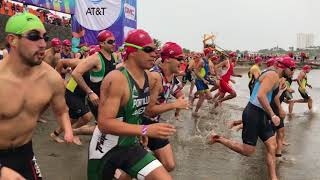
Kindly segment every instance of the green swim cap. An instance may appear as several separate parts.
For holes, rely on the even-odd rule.
[[[80,49],[81,52],[85,52],[91,50],[86,46],[82,46]]]
[[[45,28],[43,24],[40,19],[36,16],[30,13],[19,13],[15,15],[11,17],[10,17],[6,24],[5,31],[7,33],[22,34],[28,31],[36,29],[41,29],[45,30]]]

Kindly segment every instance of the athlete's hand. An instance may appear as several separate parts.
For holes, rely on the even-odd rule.
[[[287,88],[286,84],[281,84],[279,92],[281,95]]]
[[[279,114],[280,118],[284,119],[286,115],[286,112],[282,109],[284,108],[280,108],[279,110]]]
[[[71,131],[65,131],[64,138],[64,140],[68,143],[73,143],[74,135],[73,137],[73,132]]]
[[[6,167],[2,167],[1,169],[1,173],[0,180],[27,180],[20,175],[20,174],[15,171],[11,169]]]
[[[89,94],[89,99],[92,103],[94,106],[98,106],[99,104],[99,97],[96,95],[98,94],[92,93]]]
[[[235,80],[231,79],[230,80],[234,85],[236,83]]]
[[[167,123],[153,123],[155,124],[148,125],[147,134],[145,134],[149,137],[165,139],[167,139],[171,136],[176,132],[176,129],[171,125]]]
[[[184,97],[179,97],[179,99],[178,97],[174,103],[175,107],[175,109],[187,109],[189,108],[189,104],[188,100],[184,99]]]
[[[141,136],[140,139],[140,143],[145,147],[143,148],[147,148],[148,142],[148,136]]]
[[[210,83],[206,80],[203,80],[204,83],[208,85]]]
[[[66,70],[67,73],[71,73],[72,72],[72,68],[70,67],[69,66]]]
[[[273,123],[275,126],[279,126],[280,123],[280,119],[277,115],[273,115],[271,119]]]

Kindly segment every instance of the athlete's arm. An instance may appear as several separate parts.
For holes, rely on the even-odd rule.
[[[67,142],[71,143],[73,140],[73,133],[68,112],[68,108],[66,104],[65,97],[65,88],[63,80],[59,75],[59,74],[55,72],[50,74],[50,82],[51,88],[54,90],[53,95],[50,101],[52,108],[57,120],[60,125],[64,130],[65,134],[64,137]]]
[[[226,61],[228,60],[225,60],[216,65],[214,67],[215,72],[218,72],[218,69],[223,67],[226,66],[228,62]]]
[[[58,73],[62,74],[64,69],[67,67],[71,67],[72,69],[76,69],[75,68],[81,61],[81,59],[62,59],[57,63],[56,68],[55,68]]]
[[[109,73],[103,81],[101,89],[101,98],[99,106],[98,126],[100,131],[106,134],[120,135],[131,136],[142,136],[143,125],[136,125],[123,122],[117,119],[116,118],[120,107],[126,105],[128,100],[127,101],[125,95],[128,88],[127,81],[123,74],[116,70]],[[172,125],[164,123],[155,123],[147,126],[147,130],[146,135],[150,137],[167,138],[172,135],[176,131]],[[122,86],[124,88],[118,88]]]
[[[302,81],[304,77],[304,73],[302,72],[300,72],[297,78],[297,80],[298,86],[302,88]]]
[[[107,75],[103,81],[101,86],[99,110],[98,121],[98,126],[100,131],[106,134],[121,135],[135,136],[136,135],[142,135],[142,126],[129,124],[116,119],[118,113],[121,106],[126,104],[125,95],[125,91],[128,91],[128,86],[126,80],[124,76],[121,72],[116,70],[111,72]],[[121,86],[123,88],[117,88]]]
[[[274,117],[272,116],[275,115],[275,114],[272,109],[268,100],[267,95],[268,92],[273,91],[273,88],[275,84],[279,81],[279,77],[278,76],[275,72],[271,71],[273,72],[268,72],[263,78],[260,82],[261,82],[257,97],[260,103],[264,109],[270,116],[270,117]]]
[[[212,61],[209,60],[209,70],[211,75],[215,75],[214,64],[213,65]]]
[[[159,114],[175,109],[176,107],[175,103],[169,103],[157,104],[158,102],[158,97],[163,88],[162,86],[162,82],[160,74],[156,72],[151,72],[150,74],[150,78],[152,78],[154,83],[153,82],[150,88],[150,100],[149,104],[146,109],[145,114],[150,117],[154,117],[158,115]]]
[[[200,73],[201,68],[205,67],[204,66],[204,62],[202,60],[199,62],[199,66],[196,68],[195,68],[194,72],[197,77],[198,78],[204,80],[201,76]]]
[[[6,180],[27,180],[24,178],[17,172],[12,169],[6,167],[2,167],[0,170],[0,179],[3,180],[1,179]]]
[[[190,60],[188,68],[188,70],[192,71],[194,67],[193,68],[194,64],[194,60],[192,60],[194,59]]]
[[[87,94],[91,92],[92,91],[88,85],[86,83],[82,76],[83,76],[83,74],[95,68],[100,65],[100,61],[97,57],[97,55],[92,55],[94,56],[89,56],[89,57],[81,61],[73,71],[71,75],[72,75],[73,79],[76,81],[80,88],[86,92]]]

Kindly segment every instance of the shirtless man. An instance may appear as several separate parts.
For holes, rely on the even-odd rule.
[[[42,62],[45,54],[46,42],[48,39],[45,28],[39,18],[29,13],[18,14],[10,17],[6,25],[5,30],[8,34],[6,38],[11,47],[8,57],[3,60],[0,64],[0,122],[0,159],[1,165],[16,170],[25,178],[29,180],[35,180],[42,179],[40,171],[35,159],[32,147],[32,136],[41,113],[51,104],[53,110],[58,120],[66,132],[64,137],[67,142],[72,142],[73,136],[66,104],[64,98],[64,87],[63,82],[58,73],[47,64]]]
[[[51,48],[47,49],[45,52],[44,62],[45,62],[54,68],[57,64],[59,60],[61,57],[60,53],[61,49],[61,43],[60,39],[56,38],[53,38],[51,41]]]

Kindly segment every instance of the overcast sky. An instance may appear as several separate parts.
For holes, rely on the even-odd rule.
[[[296,34],[300,32],[311,33],[315,33],[315,44],[320,45],[319,41],[320,31],[320,0],[144,0],[138,2],[138,27],[146,30],[154,37],[164,42],[169,41],[174,41],[189,49],[198,50],[202,49],[202,39],[204,33],[213,33],[217,35],[216,43],[226,49],[255,50],[278,46],[286,49],[290,46],[296,46]]]

